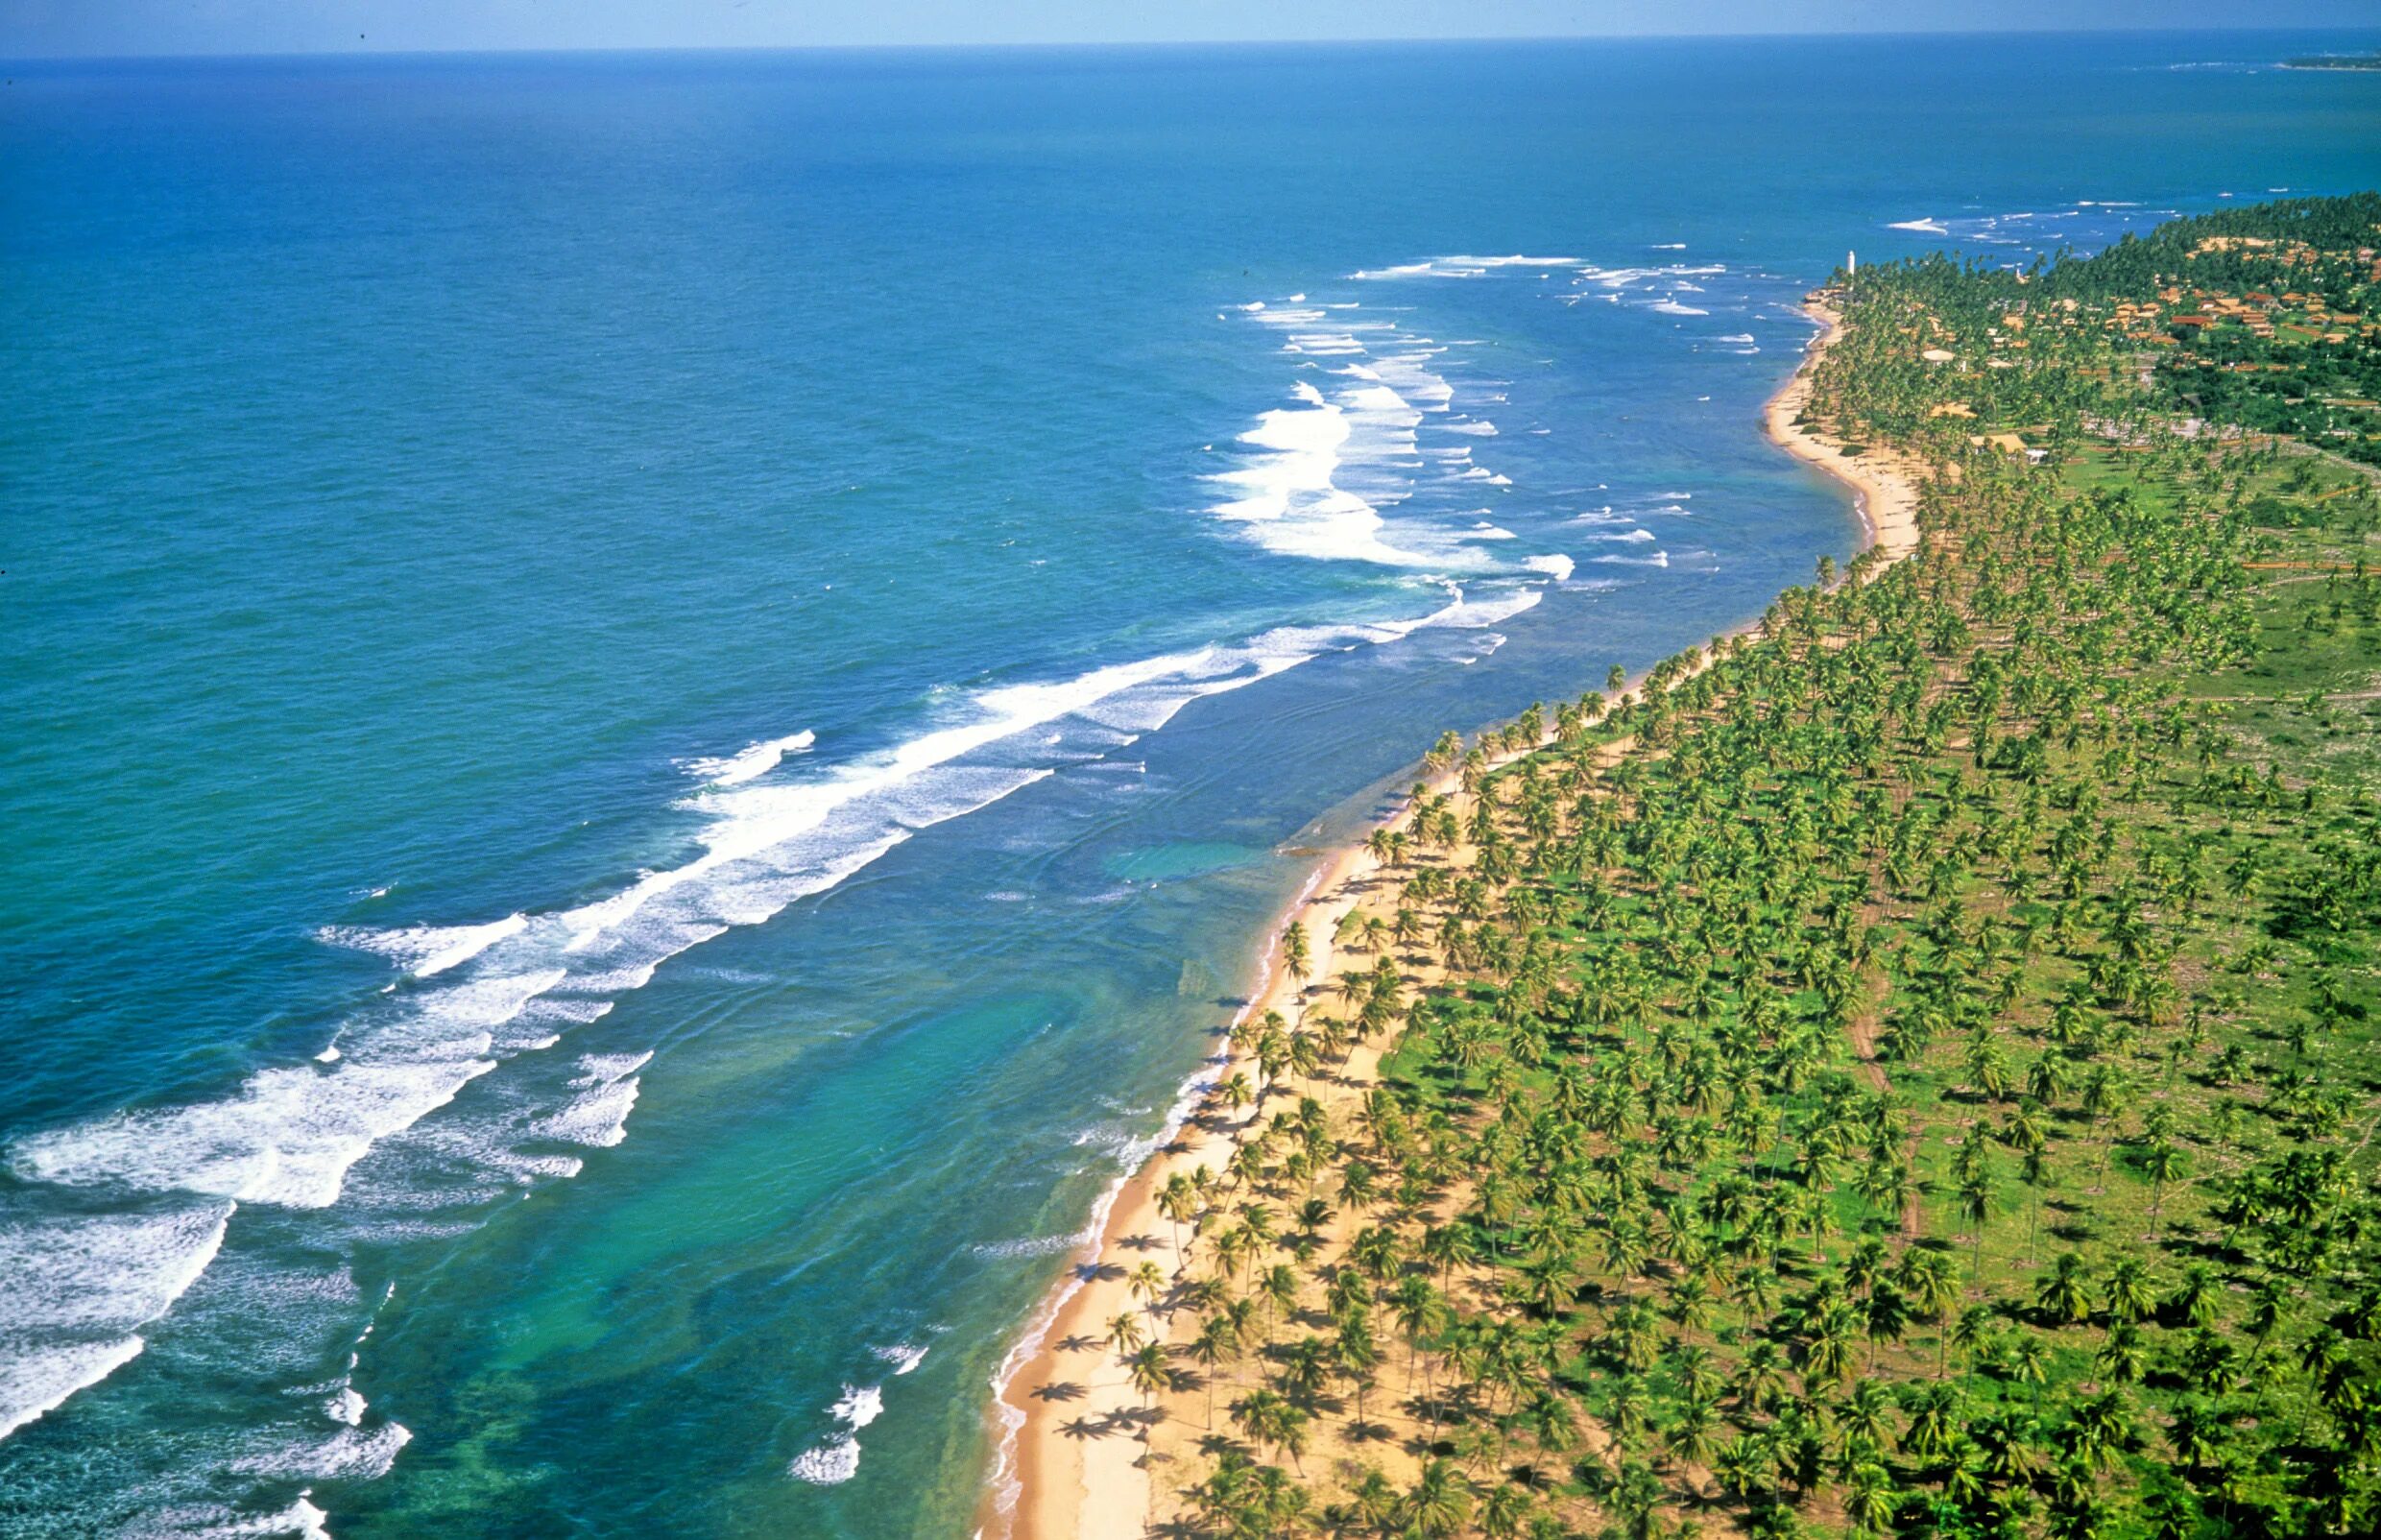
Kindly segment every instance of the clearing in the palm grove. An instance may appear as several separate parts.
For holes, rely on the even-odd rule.
[[[1867,465],[1872,505],[1908,483],[1917,529],[1778,599],[1760,627],[1466,746],[1444,739],[1407,809],[1300,912],[1280,955],[1289,979],[1235,1029],[1240,1063],[1109,1227],[1117,1311],[1053,1346],[1050,1384],[1117,1391],[1105,1424],[1074,1430],[1092,1509],[1029,1528],[1191,1535],[1867,1534],[2191,1536],[2371,1534],[2381,1428],[2375,937],[2381,923],[2381,590],[2374,578],[2379,196],[2239,207],[2024,273],[1934,260],[1863,267],[1816,298],[1843,321],[1778,414],[1821,458]]]

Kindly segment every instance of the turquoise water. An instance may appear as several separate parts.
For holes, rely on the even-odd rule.
[[[1360,824],[1440,728],[1477,726],[1713,635],[1858,538],[1844,497],[1762,443],[1755,416],[1810,332],[1792,301],[1833,267],[1946,244],[2010,259],[2270,188],[2338,191],[2381,181],[2381,82],[2254,67],[2324,39],[2232,36],[12,65],[0,104],[0,803],[12,815],[0,860],[0,1529],[12,1534],[962,1534],[995,1456],[986,1385],[1096,1202],[1200,1064],[1316,844]]]

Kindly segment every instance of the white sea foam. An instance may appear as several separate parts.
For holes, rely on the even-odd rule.
[[[1481,437],[1497,436],[1499,432],[1497,425],[1491,421],[1481,420],[1441,424],[1445,431]]]
[[[94,1215],[30,1215],[13,1200],[0,1233],[0,1438],[54,1408],[77,1391],[104,1379],[144,1351],[137,1329],[164,1314],[219,1254],[232,1203],[210,1200],[124,1214]]]
[[[1669,557],[1666,551],[1657,550],[1643,558],[1609,554],[1598,556],[1592,559],[1598,564],[1626,565],[1635,565],[1666,568],[1669,565]]]
[[[814,1485],[835,1485],[849,1480],[857,1473],[860,1452],[857,1440],[848,1435],[840,1435],[804,1452],[794,1458],[787,1469],[793,1478]]]
[[[1575,568],[1574,559],[1567,555],[1555,553],[1532,556],[1526,559],[1525,565],[1531,569],[1549,574],[1558,583],[1567,581]]]
[[[638,1096],[640,1081],[636,1073],[653,1057],[649,1051],[636,1054],[586,1055],[580,1061],[581,1072],[569,1082],[578,1094],[565,1108],[537,1122],[535,1132],[543,1138],[599,1147],[613,1147],[625,1140],[627,1121]]]
[[[1702,316],[1711,313],[1706,309],[1685,304],[1670,298],[1651,304],[1650,308],[1659,313],[1680,316]]]
[[[1100,1225],[1095,1222],[1074,1233],[1063,1235],[1019,1238],[1006,1240],[980,1242],[971,1248],[975,1255],[992,1259],[1020,1259],[1054,1255],[1083,1248],[1097,1240]]]
[[[856,1473],[861,1454],[856,1432],[875,1421],[884,1410],[880,1386],[856,1386],[846,1383],[830,1414],[847,1430],[797,1456],[788,1468],[790,1476],[812,1484],[830,1485],[849,1480]]]
[[[1404,396],[1373,370],[1357,383],[1328,398],[1310,382],[1299,381],[1292,392],[1299,406],[1264,412],[1239,441],[1256,451],[1241,466],[1208,478],[1239,493],[1210,510],[1216,517],[1245,527],[1251,539],[1278,554],[1418,569],[1462,567],[1459,554],[1422,529],[1391,529],[1377,502],[1337,484],[1346,467],[1378,467],[1413,453],[1413,433],[1421,416]],[[1375,495],[1403,496],[1403,487],[1389,487]]]
[[[893,1365],[893,1373],[899,1377],[915,1371],[927,1356],[928,1347],[903,1343],[874,1347],[870,1350],[874,1356]]]
[[[830,1413],[839,1421],[855,1431],[867,1427],[880,1416],[883,1410],[882,1391],[879,1386],[856,1386],[846,1384],[838,1400],[830,1408]]]
[[[807,752],[815,742],[815,734],[806,730],[785,736],[758,742],[733,756],[716,758],[700,758],[690,762],[687,768],[694,774],[718,785],[737,785],[777,769],[786,755]]]
[[[1485,578],[1415,619],[1283,627],[1250,638],[952,696],[923,727],[885,749],[821,764],[808,731],[767,737],[734,755],[691,761],[695,854],[591,902],[467,925],[326,928],[323,940],[387,957],[399,977],[341,1021],[319,1059],[256,1071],[220,1098],[123,1113],[26,1136],[6,1152],[22,1188],[0,1217],[0,1259],[14,1289],[50,1313],[0,1334],[0,1432],[36,1417],[141,1353],[138,1325],[167,1311],[213,1259],[238,1203],[315,1210],[339,1202],[353,1169],[379,1143],[410,1130],[500,1063],[552,1047],[648,981],[660,962],[842,881],[921,830],[977,809],[1164,724],[1191,701],[1253,683],[1330,652],[1388,643],[1427,627],[1483,630],[1541,601],[1551,560],[1499,568],[1459,527],[1387,528],[1383,512],[1409,491],[1417,424],[1448,407],[1454,387],[1431,366],[1442,347],[1380,323],[1302,304],[1241,311],[1307,349],[1350,349],[1330,394],[1308,381],[1242,439],[1249,462],[1229,474],[1243,503],[1279,501],[1311,524],[1314,554],[1338,554],[1353,537],[1393,565]],[[623,1139],[646,1055],[586,1055],[571,1075],[529,1076],[425,1127],[453,1133],[421,1148],[508,1181],[569,1175],[577,1158],[511,1148],[523,1138],[602,1146]],[[339,1399],[346,1439],[304,1455],[309,1469],[360,1470],[395,1454],[402,1428],[362,1429],[362,1404]],[[444,1235],[467,1227],[396,1206],[376,1222]],[[856,1461],[856,1439],[805,1456],[820,1473]],[[75,1188],[73,1199],[43,1209],[41,1186]],[[402,1187],[384,1172],[372,1182],[376,1203]],[[1460,259],[1452,265],[1484,272],[1519,259]],[[105,1283],[76,1272],[105,1257]]]
[[[1349,276],[1357,280],[1381,280],[1420,277],[1479,278],[1497,269],[1511,267],[1539,267],[1551,268],[1573,266],[1578,260],[1571,257],[1546,257],[1514,254],[1491,256],[1453,255],[1432,258],[1423,261],[1357,272]]]
[[[228,1507],[213,1504],[182,1505],[145,1515],[138,1528],[115,1531],[120,1540],[263,1540],[267,1537],[294,1537],[298,1540],[334,1540],[327,1528],[327,1514],[311,1501],[310,1487],[285,1508],[271,1514],[240,1514]]]
[[[515,913],[500,920],[484,924],[447,926],[421,926],[388,929],[349,926],[326,926],[317,932],[319,938],[330,944],[364,950],[387,957],[417,977],[430,977],[470,960],[496,943],[518,933],[528,924],[524,914]]]
[[[0,1291],[0,1340],[62,1330],[120,1335],[163,1314],[219,1251],[232,1204],[211,1200],[143,1215],[114,1215],[73,1220],[51,1218],[0,1224],[0,1274],[10,1286]]]
[[[400,1423],[389,1422],[372,1431],[345,1426],[325,1439],[296,1441],[280,1449],[266,1451],[233,1459],[230,1467],[241,1474],[285,1480],[375,1480],[386,1475],[414,1434]]]
[[[116,1338],[70,1343],[20,1355],[12,1349],[0,1362],[0,1438],[46,1414],[77,1392],[102,1381],[140,1354],[146,1343],[137,1334]]]
[[[1935,234],[1949,234],[1949,229],[1938,221],[1931,217],[1922,217],[1907,221],[1893,222],[1887,228],[1897,229]]]
[[[513,1021],[529,1001],[563,980],[565,969],[549,966],[530,973],[475,977],[399,995],[369,1023],[348,1029],[343,1059],[329,1065],[272,1069],[257,1072],[230,1098],[169,1109],[123,1114],[30,1137],[17,1144],[11,1166],[29,1180],[158,1192],[184,1191],[295,1208],[322,1208],[335,1201],[348,1169],[376,1143],[447,1102],[469,1080],[494,1067],[493,1028]]]
[[[377,1142],[412,1125],[508,1055],[551,1046],[563,1028],[600,1014],[612,1002],[589,996],[639,987],[660,960],[843,879],[921,828],[970,812],[1051,774],[1048,765],[968,763],[971,755],[1066,722],[1111,744],[1117,734],[1155,730],[1193,699],[1251,684],[1327,651],[1387,642],[1425,626],[1478,626],[1536,595],[1455,596],[1454,603],[1411,621],[1275,629],[1237,645],[1206,647],[1093,669],[1070,679],[998,686],[961,701],[941,724],[885,751],[787,782],[772,778],[706,788],[691,804],[708,816],[696,859],[646,876],[611,899],[529,918],[488,943],[466,976],[406,987],[344,1025],[338,1062],[260,1071],[224,1100],[124,1114],[29,1137],[12,1150],[12,1167],[23,1179],[138,1194],[192,1192],[291,1208],[321,1208],[337,1201],[348,1172]],[[637,1096],[643,1055],[583,1059],[565,1103],[531,1127],[541,1136],[598,1146],[617,1143]],[[230,1205],[203,1210],[204,1247],[184,1238],[146,1295],[93,1311],[113,1342],[164,1308],[207,1263]],[[36,1235],[9,1231],[18,1250],[47,1251],[20,1267],[20,1275],[55,1280],[81,1256],[109,1244],[100,1222],[78,1218]],[[39,1408],[90,1380],[45,1372],[13,1401]],[[63,1344],[92,1379],[138,1350],[127,1344],[103,1363],[80,1337]],[[79,1298],[63,1282],[36,1288],[40,1299]]]

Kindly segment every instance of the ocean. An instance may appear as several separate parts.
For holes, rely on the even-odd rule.
[[[0,1531],[9,1535],[901,1536],[968,1533],[1000,1449],[988,1385],[1102,1198],[1199,1070],[1321,846],[1356,831],[1408,782],[1431,738],[1581,692],[1747,619],[1860,537],[1846,494],[1766,444],[1756,418],[1812,333],[1795,301],[1839,265],[1945,248],[2013,262],[2231,200],[2381,182],[2381,78],[2272,69],[2280,57],[2373,37],[2228,35],[9,63],[0,110]]]

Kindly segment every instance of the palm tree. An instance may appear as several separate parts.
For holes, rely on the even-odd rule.
[[[1410,1350],[1406,1387],[1410,1394],[1422,1342],[1445,1330],[1450,1317],[1445,1300],[1427,1279],[1413,1274],[1400,1280],[1387,1297],[1400,1331]]]
[[[2046,1147],[2032,1147],[2026,1150],[2021,1158],[2019,1177],[2031,1195],[2026,1259],[2030,1264],[2034,1259],[2034,1245],[2043,1195],[2055,1183]]]
[[[1471,1513],[1474,1494],[1469,1480],[1449,1459],[1434,1457],[1427,1461],[1399,1505],[1397,1516],[1402,1531],[1420,1540],[1442,1540],[1459,1533]]]
[[[1335,1371],[1350,1383],[1354,1392],[1357,1409],[1356,1424],[1360,1427],[1365,1423],[1364,1395],[1373,1384],[1381,1354],[1367,1318],[1360,1307],[1342,1321],[1332,1344],[1332,1360]]]
[[[2165,1187],[2181,1173],[2183,1166],[2180,1151],[2172,1142],[2160,1139],[2153,1143],[2144,1156],[2144,1169],[2152,1178],[2153,1190],[2151,1215],[2154,1227],[2160,1212]]]
[[[2036,1307],[2056,1324],[2073,1324],[2088,1318],[2091,1307],[2088,1278],[2084,1271],[2081,1258],[2074,1252],[2063,1252],[2055,1260],[2052,1272],[2037,1284],[2035,1293]]]
[[[1894,1514],[1898,1506],[1899,1497],[1892,1484],[1890,1475],[1883,1465],[1873,1462],[1864,1462],[1854,1469],[1847,1494],[1846,1514],[1856,1528],[1864,1533],[1883,1535],[1890,1532]]]
[[[2155,1309],[2156,1295],[2155,1285],[2144,1261],[2133,1257],[2122,1257],[2112,1263],[2104,1287],[2104,1305],[2112,1320],[2121,1323],[2136,1322],[2148,1316]]]
[[[1246,1436],[1262,1450],[1268,1447],[1287,1452],[1303,1476],[1301,1456],[1306,1444],[1308,1414],[1270,1389],[1261,1388],[1251,1392],[1231,1409],[1234,1420],[1240,1424]]]
[[[1276,1263],[1258,1276],[1256,1292],[1267,1307],[1267,1333],[1268,1338],[1279,1320],[1296,1308],[1300,1286],[1297,1272],[1287,1263]]]
[[[2095,1357],[2095,1368],[2104,1380],[2116,1384],[2138,1384],[2142,1379],[2147,1365],[2147,1356],[2138,1327],[2129,1322],[2118,1321],[2113,1323]]]
[[[1973,1240],[1973,1256],[1972,1270],[1980,1269],[1982,1247],[1985,1223],[1993,1210],[1995,1194],[1994,1183],[1988,1167],[1981,1167],[1960,1181],[1959,1191],[1960,1211],[1971,1226]]]
[[[1157,1395],[1172,1384],[1172,1376],[1164,1348],[1155,1343],[1148,1343],[1130,1356],[1128,1366],[1131,1383],[1142,1399],[1144,1411],[1150,1409]]]
[[[1189,1259],[1183,1240],[1183,1226],[1194,1222],[1200,1211],[1201,1201],[1196,1188],[1187,1173],[1177,1170],[1170,1174],[1158,1194],[1157,1205],[1161,1213],[1171,1224],[1174,1234],[1174,1250],[1179,1263]]]
[[[1208,1397],[1206,1423],[1212,1429],[1214,1422],[1215,1370],[1219,1365],[1239,1356],[1235,1328],[1227,1318],[1215,1316],[1206,1320],[1187,1349],[1188,1356],[1199,1365],[1207,1382]]]
[[[2038,1414],[2040,1394],[2047,1379],[2049,1364],[2047,1352],[2040,1338],[2031,1332],[2019,1332],[2012,1346],[2009,1363],[2015,1379],[2033,1386],[2033,1407]]]

